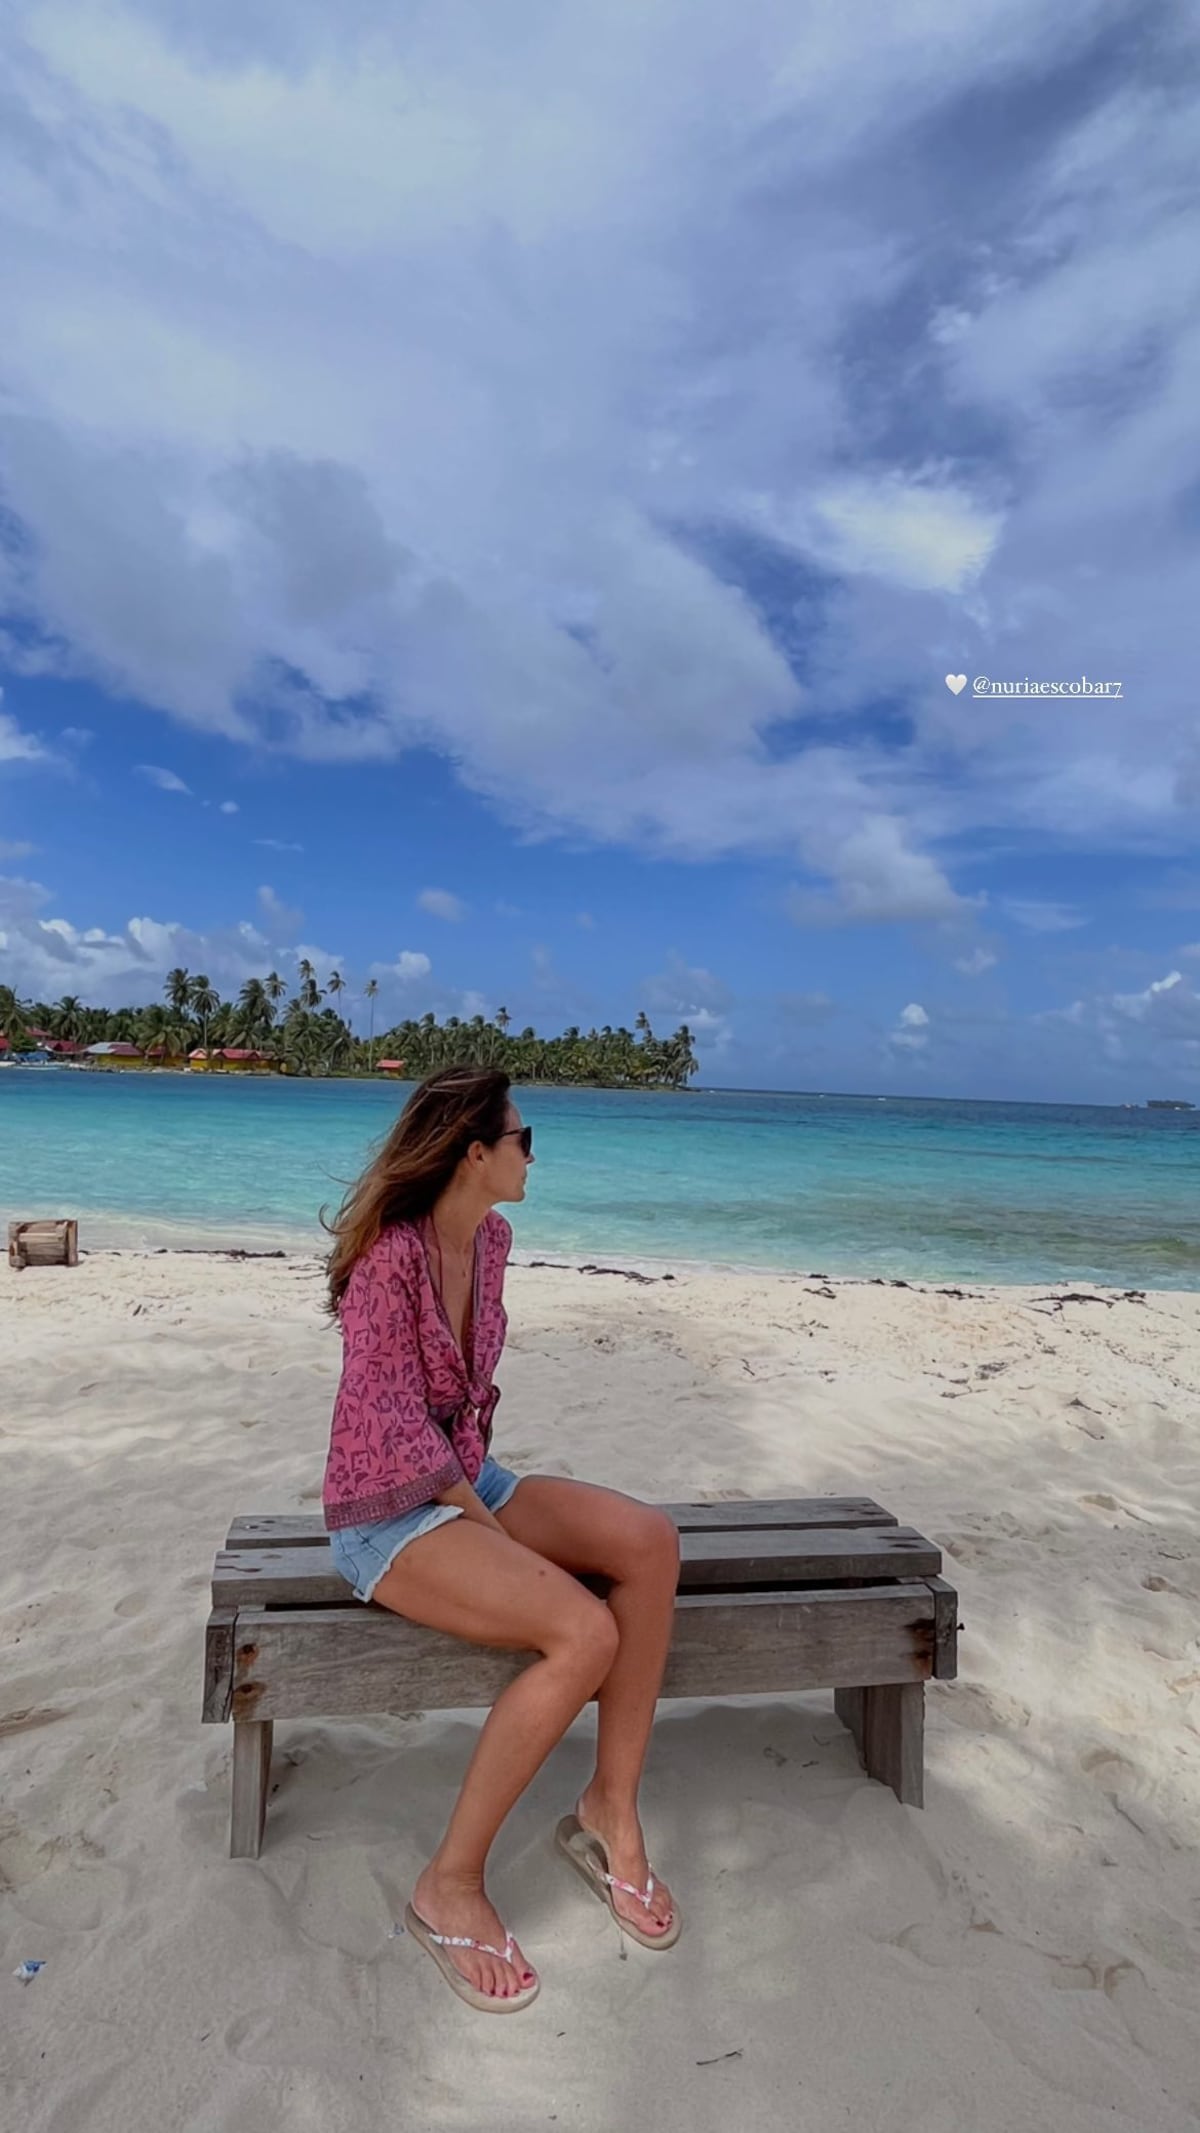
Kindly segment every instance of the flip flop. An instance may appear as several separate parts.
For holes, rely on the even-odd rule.
[[[591,1889],[609,1909],[621,1931],[647,1949],[658,1950],[672,1948],[680,1937],[683,1922],[675,1903],[670,1924],[660,1933],[646,1932],[616,1909],[612,1891],[616,1888],[636,1897],[649,1911],[655,1884],[654,1872],[649,1872],[646,1888],[641,1890],[611,1874],[607,1848],[602,1837],[584,1828],[576,1813],[561,1818],[555,1832],[555,1844]]]
[[[535,1984],[507,1997],[486,1994],[469,1983],[448,1955],[442,1954],[443,1947],[462,1946],[491,1954],[513,1964],[514,1939],[510,1932],[503,1950],[469,1937],[439,1935],[417,1914],[410,1903],[406,1906],[404,1922],[408,1932],[433,1958],[454,1991],[469,2005],[478,2011],[493,2013],[507,2013],[520,2011],[531,2004],[540,1990],[540,1979],[535,1975]]]

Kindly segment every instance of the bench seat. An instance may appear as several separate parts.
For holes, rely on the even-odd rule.
[[[955,1676],[958,1595],[941,1577],[940,1550],[867,1498],[787,1498],[662,1505],[680,1530],[682,1558],[673,1637],[660,1696],[702,1698],[833,1688],[837,1713],[851,1729],[866,1769],[914,1807],[923,1803],[923,1705],[925,1680]],[[234,1724],[231,1856],[257,1857],[262,1846],[274,1720],[485,1707],[536,1655],[479,1647],[354,1600],[333,1563],[322,1519],[301,1513],[238,1517],[216,1559],[207,1632],[203,1719]],[[580,1581],[603,1596],[607,1581],[585,1576]]]

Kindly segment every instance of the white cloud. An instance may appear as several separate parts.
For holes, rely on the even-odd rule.
[[[851,576],[876,577],[915,592],[961,592],[977,580],[998,540],[1003,518],[951,482],[915,480],[892,469],[881,476],[843,479],[814,497],[786,500],[773,496],[746,500],[747,516],[775,538],[828,569]]]
[[[260,847],[280,852],[302,853],[305,848],[301,843],[277,839],[268,837],[255,839],[255,844]]]
[[[931,1023],[929,1014],[921,1003],[910,1002],[901,1010],[896,1024],[888,1035],[887,1044],[891,1049],[911,1056],[924,1052],[929,1043]]]
[[[1139,991],[1101,991],[1073,1001],[1068,1007],[1034,1016],[1031,1021],[1071,1033],[1081,1067],[1095,1058],[1097,1047],[1101,1058],[1120,1070],[1119,1086],[1122,1098],[1128,1093],[1173,1094],[1176,1086],[1194,1097],[1200,1088],[1200,991],[1193,977],[1173,968],[1161,977],[1150,981]]]
[[[37,882],[0,875],[0,943],[4,953],[3,980],[25,996],[53,1001],[68,991],[96,1005],[140,1004],[161,999],[164,973],[176,964],[206,972],[227,997],[236,992],[248,976],[265,974],[271,955],[268,940],[247,922],[207,932],[142,915],[132,917],[120,934],[70,920],[55,911],[52,891]]]
[[[22,730],[12,716],[0,710],[0,763],[48,763],[51,759],[50,753],[37,737]]]
[[[733,1028],[728,1011],[733,998],[726,982],[703,966],[692,966],[674,949],[668,954],[665,970],[640,980],[636,988],[637,1001],[652,1021],[668,1016],[673,1028],[682,1022],[690,1028],[695,1039],[707,1049],[723,1050],[733,1042]]]
[[[649,1015],[652,1011],[676,1015],[690,1022],[704,1010],[723,1009],[731,1003],[731,992],[726,982],[702,966],[690,966],[676,950],[668,954],[665,970],[641,979],[636,988],[638,1001]]]
[[[813,857],[833,879],[832,895],[797,889],[788,895],[787,908],[795,924],[805,926],[834,926],[868,923],[930,922],[940,924],[960,922],[981,899],[959,896],[929,855],[911,849],[900,824],[890,817],[875,814],[838,843],[815,833],[809,840]]]
[[[160,0],[15,0],[4,20],[5,377],[0,462],[19,537],[0,562],[0,602],[21,671],[80,674],[209,733],[322,761],[389,761],[430,746],[524,836],[566,832],[673,856],[781,855],[829,881],[803,923],[892,915],[949,923],[962,906],[938,859],[982,828],[1182,849],[1198,778],[1189,654],[1196,502],[1189,490],[1200,265],[1191,226],[1194,24],[1173,19],[1168,68],[1086,0],[980,0],[968,10],[884,9],[865,43],[850,12],[746,0],[735,10],[618,0],[589,10],[455,8],[166,8]],[[1123,677],[1125,703],[950,700],[943,673],[1070,674]],[[886,810],[912,865],[889,897],[831,856]],[[886,701],[912,724],[903,749],[879,738],[869,714]]]
[[[189,794],[191,788],[173,771],[160,765],[138,764],[135,768],[139,774],[162,791],[179,794]]]
[[[403,983],[407,984],[430,976],[432,969],[431,959],[420,951],[402,950],[389,968],[391,973]]]
[[[239,808],[238,803],[229,800],[220,803],[220,812],[226,815],[233,815],[239,813]]]
[[[418,906],[427,913],[441,919],[452,922],[460,921],[466,914],[466,904],[451,892],[435,888],[430,888],[421,892],[417,898]]]
[[[303,914],[300,910],[287,906],[269,885],[264,885],[256,892],[260,920],[269,939],[276,942],[282,942],[289,937],[294,938],[303,922]]]
[[[594,930],[596,925],[594,917],[585,910],[577,914],[576,921],[579,927],[585,930]]]
[[[1154,1010],[1162,995],[1173,992],[1176,987],[1185,987],[1181,998],[1188,999],[1188,990],[1182,973],[1174,969],[1164,978],[1151,982],[1142,992],[1135,994],[1116,994],[1112,996],[1112,1006],[1121,1014],[1139,1021],[1145,1021]]]
[[[996,964],[998,956],[978,944],[969,954],[955,959],[954,966],[959,972],[968,977],[978,976]]]
[[[997,908],[1019,926],[1032,932],[1053,932],[1073,930],[1091,923],[1088,916],[1072,906],[1059,902],[1005,896],[997,900]]]
[[[0,839],[0,862],[15,863],[31,855],[36,848],[26,841]]]

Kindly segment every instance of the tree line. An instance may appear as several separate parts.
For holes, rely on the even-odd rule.
[[[685,1088],[699,1067],[686,1023],[668,1037],[656,1036],[644,1011],[636,1014],[634,1031],[609,1025],[584,1032],[572,1025],[557,1037],[541,1037],[530,1025],[513,1034],[508,1010],[501,1006],[490,1020],[478,1013],[467,1022],[453,1015],[440,1022],[432,1012],[376,1031],[378,980],[368,979],[358,997],[367,1014],[367,1034],[357,1034],[340,1003],[353,997],[344,975],[334,969],[321,986],[311,961],[299,961],[294,992],[277,972],[245,981],[235,999],[224,1000],[206,975],[175,968],[166,975],[163,1003],[114,1009],[87,1006],[72,994],[52,1003],[21,1000],[13,989],[0,982],[0,1031],[8,1038],[10,1053],[31,1049],[34,1029],[79,1046],[120,1040],[169,1060],[181,1060],[194,1050],[253,1049],[288,1073],[313,1076],[373,1074],[381,1060],[402,1060],[405,1079],[417,1080],[444,1065],[470,1063],[501,1066],[516,1081],[623,1087]]]

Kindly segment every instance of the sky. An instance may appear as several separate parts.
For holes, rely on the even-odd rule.
[[[29,998],[149,1002],[181,963],[223,990],[305,957],[349,981],[341,1006],[365,1030],[364,982],[379,980],[378,1027],[405,1016],[508,1012],[515,1027],[690,1026],[702,1085],[1112,1102],[1200,1095],[1200,734],[1193,619],[1200,604],[1200,22],[1157,0],[896,0],[842,10],[794,0],[320,0],[13,0],[0,30],[0,978]],[[1061,689],[981,692],[978,680]]]

